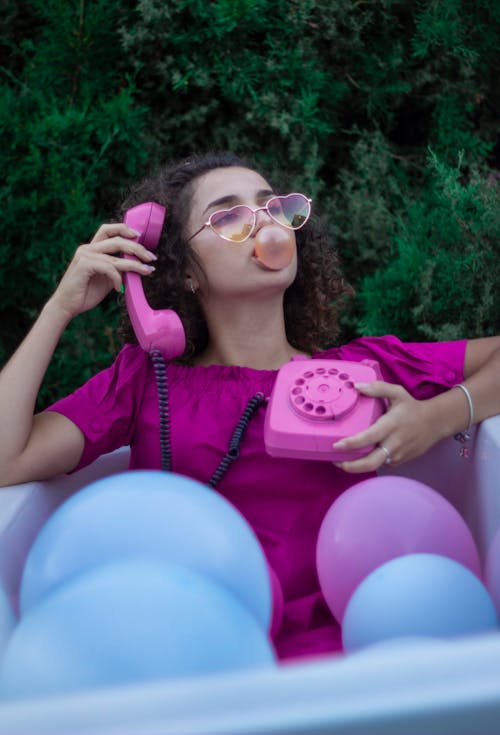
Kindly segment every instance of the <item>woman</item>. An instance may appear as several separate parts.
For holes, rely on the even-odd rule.
[[[215,487],[242,512],[256,532],[279,581],[285,599],[284,617],[273,639],[280,658],[339,650],[340,632],[320,593],[314,562],[315,543],[320,523],[331,503],[349,485],[366,477],[390,460],[395,466],[422,453],[439,440],[465,430],[470,424],[500,412],[500,338],[429,344],[404,344],[394,337],[364,338],[328,349],[338,335],[338,309],[349,290],[342,278],[336,256],[314,221],[276,223],[276,190],[254,169],[230,154],[192,158],[138,185],[125,202],[123,211],[143,201],[156,201],[166,207],[167,215],[156,257],[132,239],[138,234],[120,223],[102,225],[90,243],[82,245],[24,343],[6,366],[0,377],[0,404],[3,418],[0,442],[0,478],[5,485],[67,473],[122,445],[131,445],[131,468],[158,468],[162,465]],[[373,448],[361,458],[340,463],[271,458],[265,451],[263,437],[265,407],[259,396],[269,396],[279,368],[296,356],[360,361],[366,359],[377,360],[384,380],[357,387],[361,393],[387,399],[388,411],[367,430],[342,442],[342,449]],[[132,271],[144,276],[152,307],[173,308],[181,315],[188,339],[185,354],[165,367],[168,395],[162,393],[163,409],[159,409],[155,372],[161,376],[164,370],[136,344],[126,320],[123,328],[128,341],[113,364],[76,392],[33,417],[37,391],[61,333],[72,318],[99,303],[112,288],[121,291],[123,274]],[[269,267],[257,251],[270,227],[277,228],[291,258],[278,267]],[[227,453],[236,426],[240,441],[239,450]],[[139,260],[121,258],[121,253],[134,254]],[[160,449],[160,424],[164,441]]]

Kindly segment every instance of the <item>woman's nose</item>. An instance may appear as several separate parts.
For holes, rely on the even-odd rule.
[[[268,212],[266,208],[260,208],[255,214],[255,231],[258,231],[261,227],[273,222],[273,221]]]

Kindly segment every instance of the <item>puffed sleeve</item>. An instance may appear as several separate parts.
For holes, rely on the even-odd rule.
[[[393,335],[378,337],[366,337],[357,339],[343,346],[328,351],[328,356],[337,359],[353,360],[372,359],[379,363],[383,378],[387,382],[401,385],[417,399],[426,399],[442,392],[461,382],[464,378],[464,371],[466,340],[460,340],[444,342],[412,343],[403,342]]]
[[[98,373],[74,392],[51,405],[45,410],[59,413],[67,417],[80,428],[85,438],[84,450],[76,470],[92,462],[100,455],[129,444],[134,431],[137,412],[140,406],[148,369],[148,357],[137,345],[125,345],[110,367]]]

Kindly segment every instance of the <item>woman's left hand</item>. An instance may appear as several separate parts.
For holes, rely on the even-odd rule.
[[[366,430],[333,444],[333,449],[356,449],[375,444],[374,449],[363,457],[352,461],[336,462],[335,465],[348,472],[361,473],[375,471],[384,464],[399,465],[422,454],[442,437],[439,433],[438,418],[432,404],[432,400],[416,400],[401,386],[379,381],[375,381],[371,383],[355,384],[360,394],[385,399],[388,405],[387,412]]]

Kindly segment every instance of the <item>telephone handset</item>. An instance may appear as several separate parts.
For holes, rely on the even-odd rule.
[[[141,276],[134,272],[129,272],[124,275],[125,285],[125,298],[128,311],[135,334],[140,345],[148,353],[156,350],[160,351],[165,359],[172,359],[182,354],[185,349],[185,335],[181,319],[175,311],[167,309],[161,310],[154,310],[149,304],[144,293]],[[158,245],[165,217],[165,207],[153,202],[148,202],[137,205],[126,212],[124,219],[126,225],[141,234],[135,240],[145,246],[148,250],[155,251]],[[134,255],[124,254],[127,258],[136,259]]]

